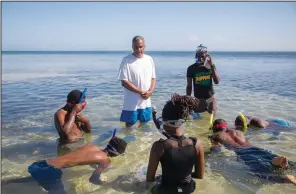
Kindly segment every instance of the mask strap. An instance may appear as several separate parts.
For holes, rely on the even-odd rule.
[[[153,109],[152,115],[154,123],[159,132],[163,135],[169,139],[170,137],[169,133],[168,135],[167,132],[162,128],[161,124],[162,126],[162,122],[159,120],[161,117],[158,119],[156,117],[156,113],[157,113],[155,109]]]

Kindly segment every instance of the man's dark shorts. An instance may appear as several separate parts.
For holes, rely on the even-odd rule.
[[[217,112],[217,108],[216,97],[214,96],[211,97],[207,99],[203,98],[198,98],[199,102],[198,106],[194,111],[194,112],[199,113],[206,112],[206,111],[210,114],[215,113]]]

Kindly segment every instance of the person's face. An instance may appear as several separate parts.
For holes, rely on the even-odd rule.
[[[142,40],[137,40],[137,41],[133,43],[133,51],[135,56],[139,58],[141,58],[143,56],[145,47],[145,42]]]

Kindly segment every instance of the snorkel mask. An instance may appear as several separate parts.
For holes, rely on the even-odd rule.
[[[85,101],[85,96],[87,89],[88,88],[85,88],[80,97],[79,100],[75,99],[77,100],[72,99],[74,100],[67,100],[66,103],[67,106],[72,107],[76,104],[81,104],[82,106],[81,112],[83,110],[84,110],[87,104],[86,99]]]
[[[105,150],[106,150],[111,153],[115,155],[115,156],[122,155],[124,154],[120,154],[117,150],[117,149],[113,147],[110,143],[110,141],[109,142],[106,147]],[[115,137],[117,131],[116,127],[113,131],[112,136],[110,140],[111,140],[112,139]]]
[[[201,44],[197,47],[195,58],[198,62],[199,59],[201,62],[204,62],[206,58],[207,54],[207,47],[206,47]]]
[[[161,134],[162,134],[168,138],[170,138],[170,135],[163,129],[163,125],[164,125],[177,128],[178,127],[182,126],[185,122],[185,120],[184,119],[172,120],[162,121],[162,117],[156,118],[156,113],[157,113],[154,107],[153,110],[152,114],[154,123],[157,128]]]

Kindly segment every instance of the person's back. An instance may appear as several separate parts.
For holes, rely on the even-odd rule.
[[[242,147],[250,147],[250,145],[244,135],[242,131],[236,130],[228,129],[228,126],[225,120],[221,119],[217,119],[213,124],[213,128],[212,129],[214,133],[211,137],[211,139],[212,141],[221,143],[225,145],[231,146],[235,148]]]
[[[190,183],[192,178],[191,176],[192,170],[196,160],[197,154],[195,146],[197,140],[193,140],[182,136],[180,137],[172,137],[162,142],[163,146],[163,154],[160,159],[160,161],[162,168],[162,185],[167,186],[174,185],[179,186]]]
[[[155,175],[159,163],[161,163],[162,169],[162,179],[151,189],[154,194],[162,193],[160,194],[173,194],[182,193],[186,194],[193,193],[195,189],[195,182],[192,178],[198,178],[202,179],[204,175],[204,152],[202,143],[194,138],[184,138],[182,126],[189,114],[197,105],[199,101],[195,97],[187,96],[188,95],[182,96],[177,94],[173,94],[170,101],[167,102],[162,111],[162,122],[158,119],[154,118],[153,119],[158,129],[162,131],[162,134],[166,136],[168,140],[161,140],[154,142],[150,152],[146,181],[149,184],[156,180]],[[155,117],[157,113],[153,113],[153,117]],[[161,122],[163,125],[163,129],[161,129]],[[194,171],[192,170],[194,165]]]

